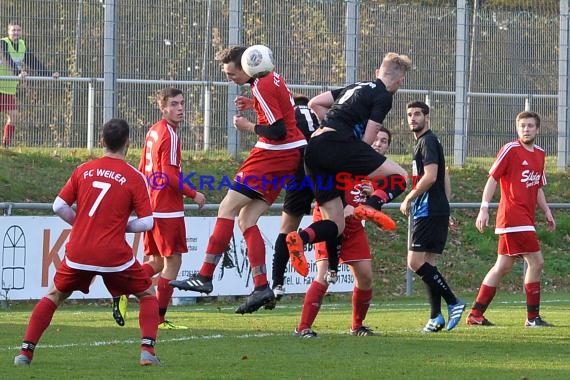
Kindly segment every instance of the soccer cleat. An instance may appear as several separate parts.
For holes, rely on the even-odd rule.
[[[29,366],[31,363],[31,359],[25,355],[21,354],[18,355],[14,357],[14,365],[17,366]]]
[[[308,328],[300,331],[299,331],[296,329],[295,328],[294,335],[294,336],[306,339],[316,338],[317,337],[317,333],[312,330],[313,329]]]
[[[267,309],[273,309],[275,306],[275,297],[273,291],[268,286],[262,290],[254,290],[246,299],[245,303],[241,304],[234,312],[238,314],[252,313],[258,310],[262,306],[268,306]]]
[[[359,328],[352,330],[354,329],[350,329],[350,334],[354,336],[373,336],[377,335],[373,332],[373,330],[366,326],[360,326]]]
[[[177,288],[181,290],[192,291],[209,294],[213,291],[213,286],[212,279],[207,279],[203,277],[198,274],[192,274],[188,279],[184,280],[173,280],[169,282],[170,286]]]
[[[162,365],[158,357],[154,355],[153,356],[150,352],[143,350],[141,352],[140,358],[140,362],[139,362],[141,366],[160,366]]]
[[[285,289],[283,285],[275,285],[272,289],[275,296],[274,300],[268,302],[264,305],[264,309],[268,310],[272,310],[276,307],[277,301],[281,300],[281,299],[285,293]]]
[[[466,320],[467,325],[472,326],[493,326],[495,325],[483,316],[478,317],[473,315],[474,314],[469,314]]]
[[[119,296],[121,297],[113,297],[113,303],[112,307],[113,313],[113,317],[116,323],[120,326],[124,326],[127,312],[128,300],[128,296],[124,295]]]
[[[301,238],[297,232],[290,232],[286,237],[286,241],[290,257],[290,261],[292,266],[296,272],[305,277],[309,274],[309,266],[304,253],[304,246],[303,242]]]
[[[188,327],[183,325],[176,325],[173,323],[167,320],[163,321],[165,322],[159,323],[158,327],[159,329],[178,330],[184,330],[188,329]]]
[[[444,317],[440,314],[436,317],[428,320],[428,321],[422,331],[425,333],[439,332],[438,331],[442,330],[445,325],[445,321]]]
[[[525,322],[525,327],[537,328],[544,327],[553,327],[554,325],[544,320],[539,316],[536,317],[531,319],[527,319]]]
[[[285,293],[285,289],[283,285],[274,285],[273,289],[272,289],[275,296],[275,298],[278,302],[283,297]]]
[[[381,228],[387,230],[392,231],[396,229],[396,222],[387,215],[382,212],[371,207],[363,204],[357,206],[354,210],[353,214],[356,219],[370,221],[376,224]]]
[[[447,330],[450,331],[456,327],[459,323],[466,306],[466,305],[463,301],[458,299],[456,304],[452,305],[448,305],[448,319]]]
[[[338,280],[338,276],[337,272],[332,270],[328,270],[325,279],[328,285],[329,284],[335,284]]]

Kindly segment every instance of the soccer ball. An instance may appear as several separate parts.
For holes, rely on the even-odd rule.
[[[254,45],[247,48],[244,52],[241,59],[242,70],[250,77],[259,78],[263,77],[270,73],[274,69],[273,54],[269,48],[263,45]]]

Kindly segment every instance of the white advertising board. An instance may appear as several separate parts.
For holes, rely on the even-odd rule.
[[[0,238],[2,242],[0,269],[0,298],[18,300],[41,299],[52,284],[53,276],[65,253],[65,248],[70,232],[70,226],[57,217],[33,216],[0,216]],[[244,239],[236,223],[228,256],[232,263],[219,263],[214,276],[214,291],[209,296],[247,295],[252,292],[253,287]],[[183,255],[183,261],[178,279],[182,279],[199,270],[202,262],[209,237],[215,223],[216,217],[185,217],[189,253]],[[268,280],[271,280],[271,265],[275,239],[278,234],[280,223],[280,216],[261,217],[258,224],[265,242]],[[299,275],[288,265],[284,284],[287,293],[305,293],[316,273],[313,250],[306,253],[310,266],[310,274],[305,278]],[[330,292],[347,292],[352,290],[354,280],[346,265],[341,265],[339,269],[339,282],[329,287]],[[110,297],[101,280],[98,276],[92,285],[89,295],[77,291],[70,297],[74,299],[89,298],[93,299]],[[126,234],[127,241],[131,244],[138,260],[143,262],[142,243],[142,234]],[[199,293],[175,290],[173,297],[197,297]],[[302,226],[310,225],[310,217],[305,217]]]

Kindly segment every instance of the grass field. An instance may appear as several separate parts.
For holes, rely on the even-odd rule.
[[[525,316],[524,295],[499,294],[486,315],[497,325],[492,327],[467,327],[463,321],[455,330],[426,335],[419,332],[427,318],[428,307],[423,299],[409,298],[387,301],[376,298],[365,322],[380,335],[373,337],[353,337],[348,334],[350,319],[350,305],[346,296],[327,296],[314,326],[319,335],[317,339],[302,339],[291,336],[300,315],[301,299],[297,297],[283,302],[273,311],[262,310],[252,315],[236,315],[233,311],[238,302],[224,303],[199,303],[189,306],[170,307],[168,317],[173,321],[190,326],[190,330],[160,330],[157,351],[163,363],[161,368],[139,367],[138,362],[139,338],[136,301],[131,301],[126,327],[117,327],[112,319],[109,305],[88,305],[66,304],[58,311],[38,347],[32,364],[29,368],[13,367],[12,360],[18,349],[32,306],[28,304],[16,304],[0,311],[0,369],[4,379],[132,379],[139,378],[190,379],[487,379],[568,379],[570,375],[570,324],[570,294],[546,295],[543,300],[543,316],[557,327],[533,329],[523,327]]]
[[[117,327],[111,317],[110,305],[67,304],[59,310],[38,348],[31,368],[14,368],[12,362],[20,344],[32,305],[17,302],[0,311],[0,379],[128,379],[132,378],[199,379],[486,379],[570,379],[570,253],[567,248],[570,237],[570,216],[567,210],[555,210],[558,228],[555,233],[546,232],[540,214],[538,231],[545,257],[542,315],[558,327],[550,329],[527,329],[523,327],[525,308],[522,290],[522,265],[515,266],[513,273],[502,280],[498,295],[486,316],[498,325],[490,328],[468,328],[463,321],[456,330],[429,335],[419,334],[428,317],[428,307],[423,296],[423,286],[416,280],[412,299],[405,297],[405,273],[406,227],[390,233],[367,227],[374,256],[375,299],[366,323],[380,334],[376,337],[353,337],[348,335],[350,316],[349,298],[340,295],[328,296],[313,328],[320,334],[317,340],[304,340],[291,336],[298,321],[302,299],[297,297],[280,304],[275,311],[260,311],[252,315],[240,316],[232,313],[238,303],[202,302],[195,305],[171,308],[167,317],[178,323],[190,326],[190,330],[160,331],[158,353],[165,366],[158,368],[142,368],[138,366],[139,337],[135,302],[131,302],[131,312],[126,327]],[[0,150],[0,202],[51,202],[75,166],[89,158],[83,150],[21,150]],[[438,265],[457,294],[470,304],[483,277],[495,260],[497,240],[491,229],[481,236],[473,226],[476,210],[452,210],[455,226],[450,232],[445,254]],[[451,170],[454,202],[478,202],[492,158]],[[238,164],[225,156],[204,158],[192,152],[183,152],[183,168],[216,177],[233,174]],[[568,202],[570,171],[548,171],[549,184],[545,190],[549,202]],[[226,193],[219,191],[207,191],[208,203],[218,203]],[[395,210],[386,210],[402,227],[407,221]],[[139,151],[129,153],[129,161],[137,165]],[[399,162],[409,163],[409,157],[393,157]],[[19,214],[31,215],[39,212],[19,210]]]

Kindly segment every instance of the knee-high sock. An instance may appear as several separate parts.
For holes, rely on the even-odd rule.
[[[399,175],[394,174],[384,177],[380,177],[376,182],[377,189],[374,192],[367,200],[365,204],[374,208],[380,210],[383,205],[392,201],[398,196],[404,192],[406,188],[406,179]]]
[[[198,273],[203,277],[212,278],[217,264],[221,258],[223,253],[227,250],[233,234],[234,223],[234,219],[217,218],[213,231],[209,239],[208,245],[206,249],[206,256]]]
[[[481,317],[485,312],[492,301],[496,293],[496,287],[486,286],[488,285],[481,284],[477,297],[472,306],[471,314],[477,317]]]
[[[326,240],[326,245],[328,257],[328,262],[329,262],[328,266],[329,270],[334,271],[338,271],[340,253],[342,241],[342,234],[333,239]]]
[[[429,304],[430,304],[430,318],[432,319],[438,316],[441,312],[441,295],[438,288],[433,286],[429,283],[424,281],[424,283]]]
[[[329,286],[320,283],[316,281],[313,281],[310,286],[305,296],[301,315],[301,319],[296,331],[300,332],[305,329],[311,328],[316,317],[320,309],[324,297]]]
[[[355,330],[361,327],[366,316],[372,299],[373,289],[363,290],[355,286],[353,290],[352,301],[352,329]]]
[[[443,297],[448,305],[457,304],[457,299],[449,286],[446,282],[444,277],[437,269],[437,268],[426,262],[415,272],[422,278],[422,279],[427,285],[431,287],[434,294],[438,294]]]
[[[156,291],[158,303],[158,307],[159,323],[164,322],[167,309],[173,294],[174,288],[169,285],[170,280],[160,276],[158,280]]]
[[[265,257],[265,245],[258,227],[254,225],[245,230],[243,234],[247,247],[247,254],[252,271],[254,286],[257,288],[268,284],[267,279]]]
[[[285,272],[289,258],[288,248],[286,242],[286,234],[280,233],[277,238],[275,242],[275,251],[273,256],[272,267],[272,274],[273,288],[277,285],[283,285]]]
[[[141,349],[149,352],[153,355],[155,355],[155,350],[154,346],[156,342],[158,325],[159,323],[159,308],[157,298],[153,296],[148,296],[140,299],[139,304],[140,304],[139,319],[139,325],[141,333]]]
[[[338,235],[338,227],[334,221],[328,220],[322,220],[313,223],[309,226],[303,230],[299,232],[299,235],[305,244],[326,241],[330,239],[335,239]]]
[[[43,297],[36,305],[33,310],[23,339],[22,349],[20,350],[20,354],[26,355],[27,357],[32,358],[34,349],[44,332],[50,324],[53,316],[58,306],[53,301],[46,297]]]
[[[528,283],[524,285],[526,295],[527,311],[527,317],[529,320],[539,316],[540,302],[540,295],[541,291],[540,282],[536,282],[532,283]]]

